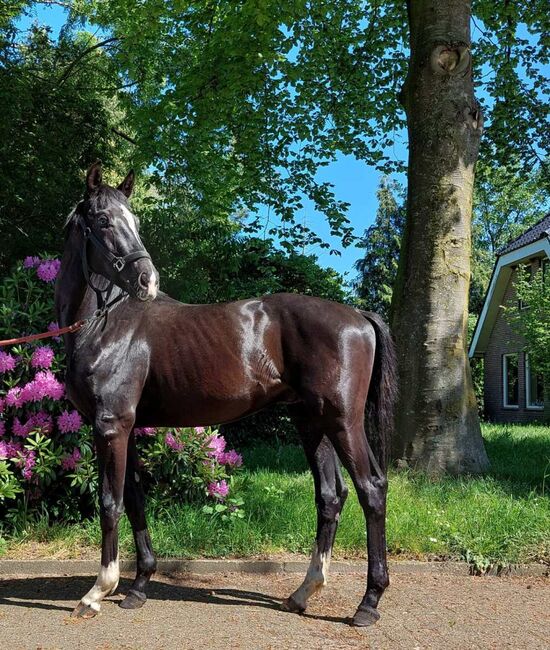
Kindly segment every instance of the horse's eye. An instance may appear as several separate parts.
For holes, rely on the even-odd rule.
[[[97,221],[100,228],[105,228],[109,227],[109,219],[105,216],[100,216]]]

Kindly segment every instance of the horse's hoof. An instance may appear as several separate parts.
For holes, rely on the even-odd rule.
[[[71,618],[76,618],[89,619],[95,617],[99,612],[99,608],[95,609],[89,605],[87,605],[80,601],[71,614]]]
[[[281,609],[284,611],[302,614],[306,609],[304,606],[300,605],[290,596],[282,601],[281,605]]]
[[[146,600],[146,596],[143,592],[139,592],[135,590],[129,590],[127,595],[119,604],[120,607],[126,609],[136,609],[141,608],[145,604]]]
[[[352,620],[352,625],[360,627],[366,627],[372,625],[378,621],[380,617],[379,613],[376,609],[369,606],[360,606],[357,610]]]

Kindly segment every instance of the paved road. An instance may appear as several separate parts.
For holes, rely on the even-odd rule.
[[[368,629],[351,628],[344,617],[352,615],[363,591],[363,578],[360,574],[334,575],[322,595],[313,600],[306,615],[300,616],[279,611],[279,602],[295,587],[300,575],[254,575],[233,573],[159,578],[152,586],[149,600],[142,610],[126,611],[116,606],[122,597],[118,593],[104,602],[101,614],[92,620],[76,620],[69,617],[72,607],[93,582],[94,577],[18,578],[4,577],[0,582],[0,648],[4,650],[31,649],[143,650],[220,648],[263,650],[371,648],[393,650],[490,648],[537,649],[550,648],[550,580],[543,578],[483,578],[437,575],[396,574],[381,606],[382,617],[378,624]],[[129,586],[129,579],[123,579],[118,591],[123,593]]]

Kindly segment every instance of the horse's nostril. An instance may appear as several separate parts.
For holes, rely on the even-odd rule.
[[[144,271],[139,275],[138,282],[140,287],[144,289],[148,289],[149,280],[147,275]]]

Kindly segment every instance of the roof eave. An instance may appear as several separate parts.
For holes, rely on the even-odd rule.
[[[469,349],[469,357],[480,357],[486,352],[486,345],[503,297],[511,272],[511,267],[542,252],[550,259],[550,238],[547,234],[537,240],[512,251],[499,255],[496,261],[484,302],[482,310],[477,322]]]

